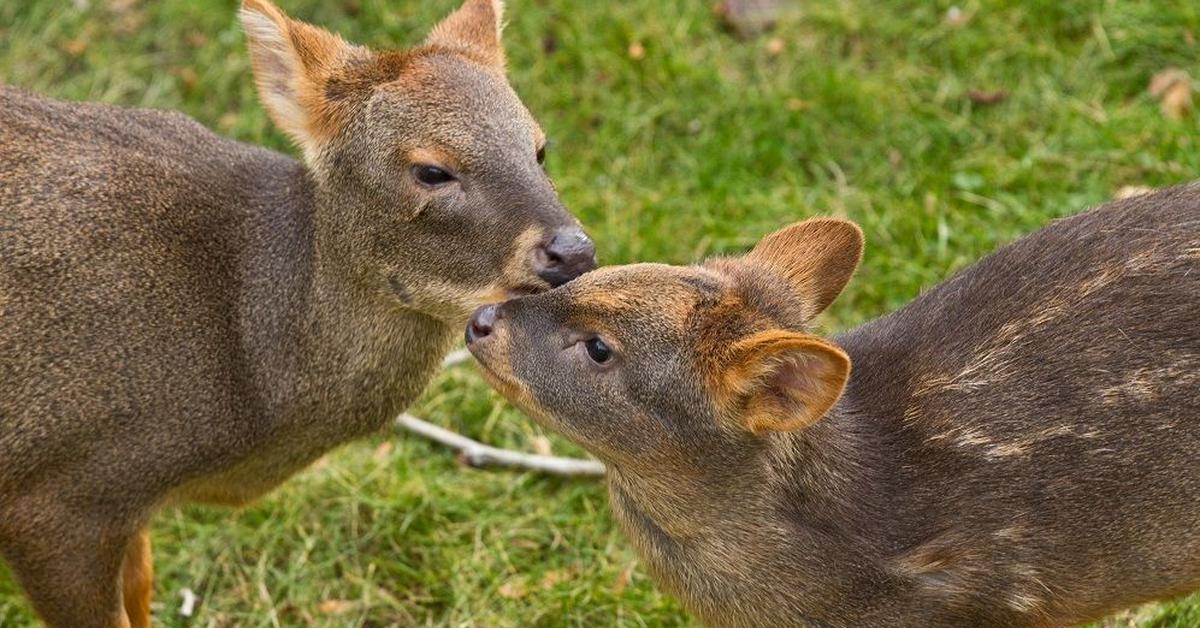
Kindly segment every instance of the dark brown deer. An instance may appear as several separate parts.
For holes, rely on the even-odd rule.
[[[841,220],[809,220],[769,236],[747,255],[685,268],[647,264],[600,269],[556,290],[479,309],[467,330],[471,349],[494,385],[539,421],[579,443],[607,463],[612,509],[656,580],[703,621],[718,626],[1053,626],[1079,623],[1140,602],[1173,596],[1200,587],[1200,185],[1124,200],[1060,221],[995,253],[892,314],[829,340],[811,334],[809,324],[841,291],[859,263],[863,239],[857,226]]]
[[[152,572],[146,526],[155,509],[178,502],[237,504],[256,498],[339,443],[379,430],[423,390],[474,307],[486,302],[563,283],[593,266],[593,246],[559,201],[541,165],[545,136],[505,80],[498,0],[468,0],[417,48],[375,52],[288,17],[266,0],[247,0],[241,12],[261,98],[274,121],[303,148],[304,162],[221,138],[183,115],[49,100],[0,87],[0,551],[48,624],[64,628],[148,625]]]

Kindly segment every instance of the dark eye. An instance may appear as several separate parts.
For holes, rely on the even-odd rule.
[[[414,175],[419,182],[425,185],[434,186],[445,184],[455,180],[454,176],[445,170],[432,165],[416,165],[413,170]]]
[[[545,159],[546,155],[546,151],[545,146],[541,146],[543,147],[538,148],[536,154],[536,159],[538,164],[544,164]]]
[[[610,348],[599,338],[598,337],[585,341],[585,349],[590,359],[598,364],[605,364],[611,359],[612,355]]]

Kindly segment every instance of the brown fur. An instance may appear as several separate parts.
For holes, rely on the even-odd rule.
[[[500,45],[500,28],[503,17],[503,8],[500,0],[476,0],[465,5],[462,11],[440,23],[433,31],[427,40],[428,44],[459,51],[477,58],[483,63],[502,70],[505,64],[503,49]]]
[[[752,261],[763,265],[789,281],[796,294],[804,295],[812,316],[827,308],[840,293],[861,262],[863,251],[863,234],[858,226],[847,221],[834,219],[813,219],[778,231],[765,237],[747,257]],[[794,255],[795,250],[802,250],[807,253],[802,256]]]
[[[237,505],[255,499],[334,446],[382,428],[423,390],[473,307],[489,299],[542,290],[589,266],[590,244],[558,200],[536,157],[545,136],[512,91],[499,66],[499,3],[469,0],[430,37],[435,42],[406,51],[372,51],[288,17],[266,0],[247,0],[242,11],[260,94],[271,116],[304,150],[305,162],[218,137],[182,115],[43,99],[0,87],[0,552],[50,626],[148,626],[152,570],[146,523],[162,505],[193,501]],[[573,266],[559,268],[545,250],[561,233],[571,235]],[[422,163],[450,170],[456,180],[432,187],[416,178]]]
[[[1052,626],[1082,623],[1140,602],[1168,597],[1200,587],[1200,325],[1200,186],[1191,185],[1118,202],[1060,221],[995,253],[892,314],[818,345],[808,342],[808,322],[841,291],[862,251],[856,228],[838,221],[805,221],[769,237],[745,258],[714,260],[693,269],[644,264],[600,270],[553,291],[509,301],[497,309],[490,333],[475,338],[470,349],[489,370],[503,374],[507,390],[520,389],[517,405],[533,404],[535,419],[579,442],[607,463],[612,509],[657,582],[706,623],[722,626]],[[597,336],[614,351],[598,365],[584,349]],[[780,346],[799,352],[800,359],[779,359]]]

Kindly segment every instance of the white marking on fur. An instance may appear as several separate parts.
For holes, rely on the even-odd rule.
[[[1026,613],[1038,607],[1042,602],[1040,598],[1023,592],[1013,592],[1006,595],[1006,601],[1010,607],[1019,612]]]
[[[1028,530],[1024,525],[1015,525],[1003,528],[993,533],[993,536],[999,539],[1014,541],[1024,538],[1027,534]]]

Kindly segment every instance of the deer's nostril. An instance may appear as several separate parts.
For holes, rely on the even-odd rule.
[[[595,268],[595,246],[582,230],[574,228],[557,232],[535,255],[538,275],[553,286],[559,286],[582,274]]]
[[[493,331],[496,322],[500,317],[498,305],[492,304],[480,307],[471,316],[467,326],[465,337],[467,344],[471,344],[490,335]]]

